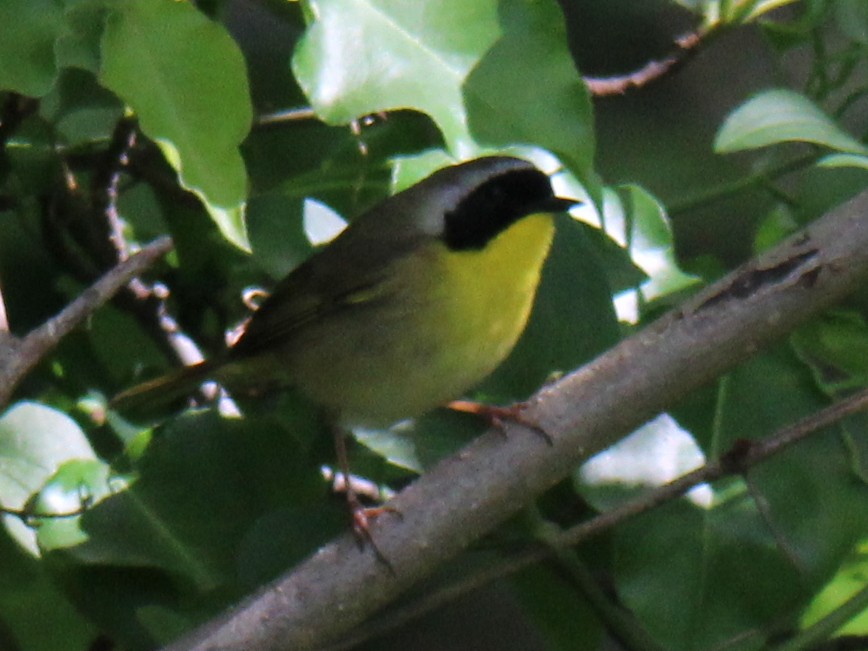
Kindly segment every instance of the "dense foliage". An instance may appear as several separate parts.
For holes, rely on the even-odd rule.
[[[224,348],[227,336],[249,313],[244,290],[271,286],[360,211],[450,161],[499,151],[529,158],[552,175],[559,194],[585,200],[559,227],[530,325],[512,356],[474,395],[497,404],[523,399],[555,376],[581,365],[753,254],[766,249],[865,187],[868,6],[863,0],[701,0],[651,3],[530,0],[383,0],[210,0],[0,0],[0,288],[11,335],[23,338],[125,258],[160,235],[172,235],[174,250],[41,358],[21,381],[0,419],[0,613],[0,648],[32,651],[157,648],[234,603],[347,528],[344,506],[323,476],[334,463],[332,441],[313,408],[288,394],[239,403],[242,418],[204,402],[143,426],[107,409],[110,396],[140,380]],[[451,610],[429,620],[426,634],[455,648],[600,649],[612,637],[631,649],[806,649],[839,635],[868,637],[865,537],[868,532],[868,453],[865,418],[853,417],[760,466],[619,524],[595,541],[498,583],[496,599],[470,624]],[[445,582],[536,540],[547,527],[570,525],[688,471],[743,441],[762,437],[865,386],[868,369],[866,307],[857,297],[692,395],[622,443],[577,469],[526,513],[480,542],[436,580]],[[357,431],[351,468],[390,492],[398,489],[481,431],[474,419],[440,411],[389,431]],[[675,65],[627,85],[623,95],[592,98],[621,74],[672,54]],[[20,352],[9,337],[0,364],[12,369]],[[414,647],[423,636],[398,631],[394,648]],[[667,46],[687,27],[696,39]]]

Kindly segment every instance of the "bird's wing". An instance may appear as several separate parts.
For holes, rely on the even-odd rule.
[[[319,323],[344,310],[389,299],[400,285],[392,277],[392,263],[412,249],[413,244],[407,242],[391,243],[388,256],[370,256],[371,244],[355,239],[351,246],[347,247],[336,241],[329,247],[298,267],[276,286],[268,298],[253,315],[243,335],[233,348],[232,355],[248,355],[271,349],[290,340],[302,329]]]

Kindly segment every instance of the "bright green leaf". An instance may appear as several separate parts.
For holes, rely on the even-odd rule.
[[[76,459],[65,462],[52,477],[48,480],[32,503],[31,509],[35,516],[43,515],[76,514],[69,517],[48,517],[43,519],[37,528],[37,540],[43,553],[60,548],[72,547],[85,542],[88,537],[81,527],[82,516],[81,512],[111,495],[113,491],[109,466],[103,462],[95,459]],[[123,488],[125,484],[119,480],[116,484],[117,489]]]
[[[718,133],[715,142],[715,150],[719,153],[729,153],[787,142],[807,142],[846,152],[868,154],[867,148],[843,130],[819,108],[805,96],[790,90],[770,90],[757,95],[740,106],[729,115]]]
[[[461,87],[469,72],[499,35],[497,20],[498,3],[493,0],[466,2],[462,0],[439,0],[424,3],[395,0],[311,0],[309,4],[314,20],[296,50],[292,64],[295,75],[319,116],[331,124],[343,124],[367,114],[394,109],[411,108],[430,114],[443,133],[450,150],[457,153],[468,147],[475,149],[467,133],[466,114],[461,95]]]
[[[799,228],[799,224],[794,216],[791,206],[780,204],[774,207],[758,224],[754,238],[754,251],[758,253],[764,252],[776,245]]]
[[[836,574],[816,596],[802,616],[802,627],[809,627],[843,606],[851,599],[859,599],[857,607],[862,612],[851,619],[837,631],[837,635],[864,635],[868,627],[868,609],[863,608],[866,602],[866,577],[868,577],[868,551],[863,544],[842,566]]]
[[[73,459],[94,459],[95,455],[88,441],[77,424],[65,414],[41,404],[30,402],[21,402],[11,407],[0,419],[0,502],[7,509],[21,509],[27,501],[64,462]],[[35,553],[33,533],[17,520],[7,518],[6,523],[19,542]]]
[[[868,170],[868,155],[842,153],[840,154],[830,154],[820,159],[817,163],[818,167],[833,168],[850,167]]]
[[[240,51],[223,27],[209,20],[190,3],[171,0],[130,0],[112,6],[102,41],[103,66],[100,80],[129,104],[139,119],[142,130],[158,144],[169,162],[179,173],[183,185],[200,196],[225,237],[242,248],[249,248],[241,208],[247,193],[245,168],[238,147],[250,128],[252,114],[245,65]]]

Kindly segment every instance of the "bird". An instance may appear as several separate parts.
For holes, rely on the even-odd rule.
[[[121,412],[167,403],[193,393],[205,380],[215,380],[229,388],[294,387],[343,427],[382,427],[419,415],[461,396],[493,371],[512,350],[527,323],[554,232],[554,216],[579,202],[554,196],[549,177],[525,160],[491,155],[441,169],[420,182],[374,206],[357,218],[336,238],[281,280],[253,315],[236,344],[214,358],[143,383],[118,394],[109,405]]]
[[[418,183],[378,203],[352,221],[337,237],[302,263],[277,284],[253,315],[236,343],[209,360],[170,373],[121,392],[109,404],[114,410],[136,412],[191,395],[205,380],[215,380],[233,393],[285,387],[295,389],[317,406],[337,430],[384,427],[420,415],[460,397],[490,374],[510,353],[525,328],[554,235],[554,216],[579,202],[555,196],[549,177],[527,160],[507,156],[487,156],[440,169]],[[346,458],[342,435],[335,435],[339,461]],[[366,529],[363,514],[354,529]]]

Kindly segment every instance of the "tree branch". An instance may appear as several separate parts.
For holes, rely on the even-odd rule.
[[[868,195],[867,191],[757,259],[752,260],[634,336],[626,340],[577,371],[536,394],[524,414],[551,434],[551,446],[534,432],[514,423],[506,426],[506,434],[490,431],[422,476],[390,503],[403,518],[380,517],[370,528],[381,552],[391,561],[394,575],[368,550],[360,551],[349,533],[332,542],[290,572],[187,637],[167,647],[169,651],[252,649],[312,649],[337,639],[565,477],[580,463],[618,440],[695,389],[743,361],[802,322],[840,300],[868,277]]]
[[[107,301],[134,277],[141,273],[173,248],[170,238],[160,238],[140,249],[138,253],[121,262],[107,272],[60,312],[22,338],[17,338],[10,335],[0,339],[0,405],[5,405],[9,400],[17,384],[68,334]]]
[[[868,390],[864,390],[780,429],[762,441],[740,441],[717,459],[666,484],[626,501],[619,506],[566,529],[546,536],[546,546],[533,546],[502,557],[485,567],[389,611],[385,614],[359,627],[343,640],[317,651],[345,651],[388,632],[460,598],[497,580],[506,578],[550,557],[559,550],[568,549],[605,532],[630,519],[681,497],[700,484],[711,483],[727,476],[746,473],[752,468],[813,434],[853,414],[868,409]]]
[[[641,88],[659,80],[685,63],[688,58],[697,52],[699,46],[704,43],[712,32],[710,30],[705,32],[694,32],[676,39],[674,51],[662,59],[650,61],[640,68],[630,73],[622,75],[607,77],[593,77],[587,76],[583,78],[592,96],[601,97],[623,94],[630,90]]]

